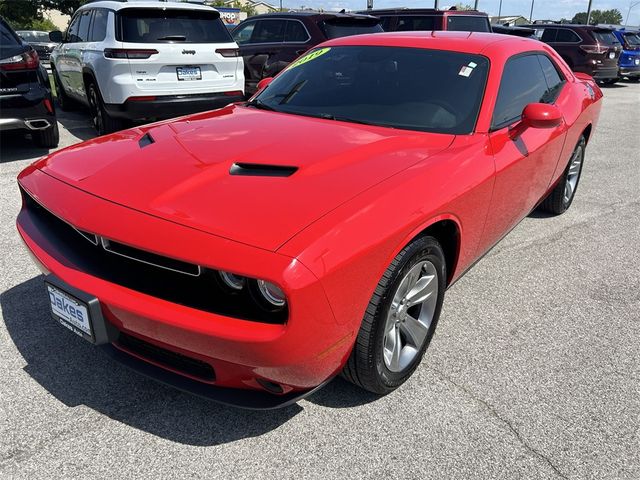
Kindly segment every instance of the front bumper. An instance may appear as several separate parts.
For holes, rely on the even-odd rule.
[[[39,266],[65,283],[98,299],[103,317],[111,330],[116,332],[107,347],[115,357],[144,373],[183,389],[221,401],[256,408],[262,403],[269,408],[285,405],[309,393],[339,372],[347,358],[356,333],[336,323],[323,289],[316,277],[297,261],[288,257],[223,239],[134,211],[98,198],[67,185],[34,168],[28,168],[19,178],[21,186],[55,215],[71,223],[74,227],[164,255],[221,269],[280,282],[289,299],[289,316],[286,324],[269,324],[232,318],[177,304],[129,289],[85,273],[82,268],[62,256],[54,243],[42,233],[26,208],[21,210],[17,222],[19,233]],[[213,380],[198,378],[133,351],[117,339],[123,334],[153,347],[209,365],[215,373]],[[249,397],[273,397],[270,402],[232,399],[242,395],[242,390]],[[264,381],[276,383],[282,390],[279,396],[269,392]]]
[[[640,65],[636,66],[623,66],[621,65],[619,69],[619,76],[630,77],[640,77]]]
[[[121,104],[106,104],[105,108],[110,116],[132,120],[149,119],[149,118],[164,119],[221,108],[231,103],[243,101],[245,98],[243,94],[239,95],[233,92],[225,93],[199,94],[161,96],[137,97],[141,100],[128,100]]]

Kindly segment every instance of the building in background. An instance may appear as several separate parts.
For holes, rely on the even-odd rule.
[[[59,10],[45,10],[42,12],[44,18],[49,20],[55,25],[58,30],[62,31],[66,30],[67,27],[70,20],[70,16],[62,14]]]
[[[525,25],[530,23],[528,19],[522,16],[491,16],[490,19],[491,24],[503,25],[508,26],[512,26]]]
[[[262,1],[246,0],[228,0],[224,1],[225,5],[232,6],[233,4],[237,4],[243,7],[243,6],[250,7],[258,14],[272,13],[278,11],[278,8],[272,5]]]

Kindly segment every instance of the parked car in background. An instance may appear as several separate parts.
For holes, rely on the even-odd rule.
[[[40,147],[51,148],[57,147],[59,140],[59,133],[49,78],[45,69],[42,65],[34,47],[23,41],[4,20],[0,17],[0,131],[15,130],[28,131],[35,145]]]
[[[341,373],[348,381],[377,394],[387,394],[402,385],[416,370],[434,335],[446,290],[538,205],[552,214],[563,214],[575,199],[586,151],[600,115],[602,92],[590,76],[572,73],[553,49],[538,41],[487,33],[419,32],[350,36],[327,41],[298,59],[271,81],[265,78],[253,100],[159,124],[132,129],[70,147],[32,164],[17,177],[23,201],[16,227],[37,264],[47,274],[43,291],[58,322],[135,369],[167,383],[219,401],[255,408],[272,408],[291,404]],[[22,336],[32,331],[26,324]]]
[[[612,29],[595,26],[564,24],[534,24],[529,26],[535,30],[537,38],[553,47],[561,56],[574,72],[580,72],[589,74],[599,82],[606,84],[614,84],[618,78],[618,62],[622,49]]]
[[[244,61],[246,92],[252,95],[256,90],[258,82],[264,78],[274,76],[307,50],[326,40],[345,36],[381,32],[380,20],[372,16],[341,13],[295,12],[282,12],[251,17],[240,23],[233,33],[233,37],[240,47],[240,52]]]
[[[366,13],[380,18],[382,27],[386,31],[413,31],[420,30],[428,31],[439,30],[481,32],[491,32],[489,17],[486,13],[474,10],[458,10],[453,7],[447,10],[398,8],[392,9],[367,10],[358,13]]]
[[[511,26],[492,24],[491,27],[493,33],[496,33],[509,35],[518,36],[526,38],[537,38],[535,34],[535,30],[531,28],[525,27],[515,26]]]
[[[625,77],[629,80],[635,82],[640,81],[640,30],[628,29],[624,27],[616,27],[613,32],[622,46],[623,50],[619,59],[619,78]]]
[[[23,40],[33,46],[39,56],[40,61],[48,65],[49,62],[50,54],[57,44],[58,43],[52,41],[49,36],[49,32],[30,30],[21,30],[16,32]]]
[[[64,36],[58,31],[61,42],[51,54],[51,67],[61,108],[69,109],[74,101],[89,105],[93,124],[100,135],[121,129],[124,120],[160,119],[216,108],[244,99],[244,80],[242,60],[238,54],[238,48],[220,18],[219,11],[207,6],[175,2],[141,1],[132,2],[98,1],[83,5],[75,13]]]

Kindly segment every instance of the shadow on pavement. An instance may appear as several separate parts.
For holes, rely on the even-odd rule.
[[[17,130],[13,131],[5,131],[0,134],[0,163],[5,163],[9,162],[36,158],[48,154],[50,150],[46,148],[36,147],[33,143],[30,135],[26,131]]]
[[[63,328],[51,318],[45,295],[42,276],[38,276],[8,290],[0,295],[0,302],[6,327],[14,343],[27,364],[24,370],[55,398],[71,408],[83,405],[132,427],[175,442],[200,446],[218,445],[264,434],[277,428],[303,410],[299,405],[271,411],[250,411],[231,408],[166,387],[128,370],[112,360],[90,344]]]
[[[73,111],[65,112],[58,108],[56,112],[59,124],[70,134],[78,139],[78,142],[88,140],[96,137],[97,134],[91,123],[88,109],[78,106]]]

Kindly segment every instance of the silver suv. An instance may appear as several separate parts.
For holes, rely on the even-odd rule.
[[[218,108],[244,99],[244,83],[243,62],[236,44],[221,20],[219,12],[211,7],[178,2],[142,1],[94,1],[79,8],[73,16],[65,33],[57,32],[60,42],[51,54],[51,67],[60,106],[65,111],[74,101],[89,105],[93,123],[100,135],[121,129],[123,120],[158,119]]]

